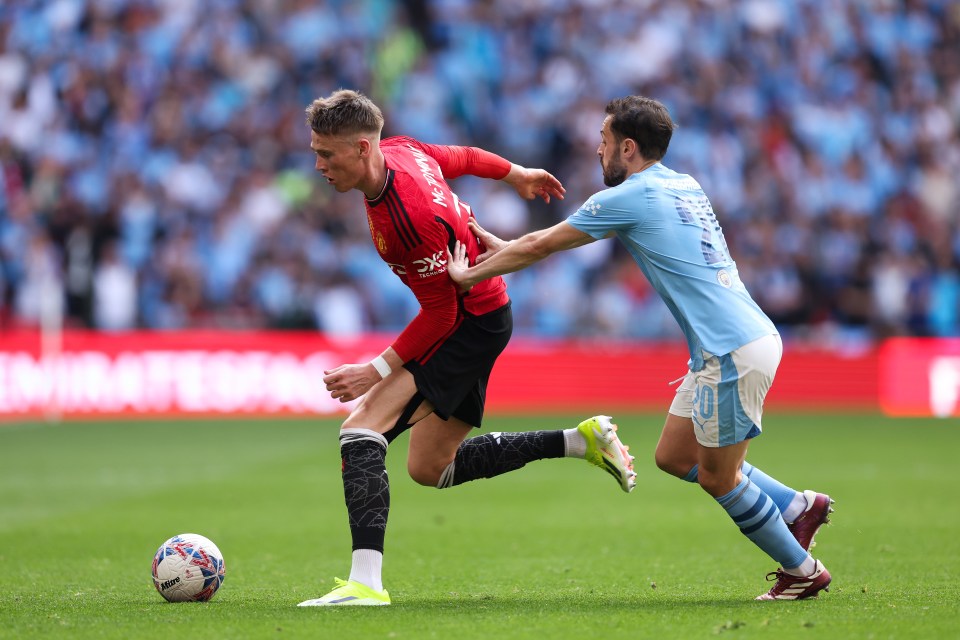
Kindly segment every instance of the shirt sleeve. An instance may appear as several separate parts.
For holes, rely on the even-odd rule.
[[[408,252],[404,264],[408,284],[420,304],[420,311],[395,340],[392,347],[405,363],[427,352],[432,346],[446,338],[456,326],[459,305],[457,288],[447,274],[447,262],[446,251],[447,245],[446,230],[438,223],[433,223],[428,230],[419,229],[424,241]]]
[[[621,205],[610,189],[596,193],[592,196],[575,212],[568,217],[566,221],[575,228],[597,239],[603,239],[611,232],[623,231],[637,224],[642,203],[634,203],[627,207]]]
[[[453,179],[465,175],[469,175],[498,180],[504,178],[510,171],[511,163],[501,156],[477,147],[436,145],[428,144],[412,139],[406,140],[437,161],[445,178]]]

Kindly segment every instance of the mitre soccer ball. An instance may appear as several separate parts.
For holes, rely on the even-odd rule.
[[[208,601],[213,597],[223,582],[225,573],[223,557],[217,546],[210,540],[202,535],[188,533],[175,536],[164,542],[157,551],[152,564],[152,573],[155,586],[159,593],[169,602]]]

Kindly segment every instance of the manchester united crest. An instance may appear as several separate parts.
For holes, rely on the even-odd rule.
[[[372,219],[368,211],[367,218],[372,240],[380,253],[385,254],[387,250],[387,244],[382,234],[376,230]]]

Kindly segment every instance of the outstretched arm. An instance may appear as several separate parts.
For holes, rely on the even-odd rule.
[[[478,282],[496,276],[517,271],[539,261],[556,252],[571,249],[593,242],[595,238],[577,229],[565,221],[547,229],[531,232],[516,240],[506,243],[485,231],[472,219],[469,223],[473,231],[485,244],[487,251],[483,255],[484,259],[471,267],[466,254],[466,247],[457,241],[453,254],[448,251],[449,259],[447,269],[452,280],[460,286],[461,290],[467,291]]]
[[[511,163],[501,156],[477,147],[434,145],[421,142],[411,138],[406,138],[408,144],[416,146],[436,160],[446,178],[451,179],[464,175],[471,175],[488,179],[501,180],[512,186],[520,196],[526,199],[540,197],[548,204],[552,198],[563,199],[565,190],[559,180],[543,169],[529,168]]]

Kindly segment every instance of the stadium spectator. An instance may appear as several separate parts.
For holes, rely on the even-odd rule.
[[[137,300],[135,273],[122,259],[115,241],[104,245],[103,253],[93,276],[93,307],[94,326],[98,329],[109,331],[129,330],[135,326],[137,311],[136,298]]]
[[[152,0],[66,0],[55,3],[17,1],[0,3],[0,265],[5,323],[21,325],[36,321],[16,309],[26,281],[28,238],[44,235],[52,244],[64,289],[67,325],[92,326],[88,280],[105,238],[120,236],[120,253],[138,277],[138,323],[145,327],[222,326],[228,327],[319,326],[316,313],[304,313],[327,287],[351,287],[365,328],[399,330],[417,310],[396,279],[368,275],[362,263],[377,261],[351,206],[325,197],[308,182],[309,160],[302,148],[299,105],[344,85],[369,89],[398,130],[439,143],[476,141],[530,166],[544,166],[575,192],[593,192],[600,180],[589,158],[596,120],[609,96],[632,93],[661,96],[685,133],[671,151],[671,166],[699,177],[724,221],[733,256],[765,266],[775,256],[775,277],[752,270],[752,293],[776,308],[778,327],[786,338],[844,339],[899,334],[958,335],[950,282],[960,263],[960,55],[960,11],[952,0],[769,1],[627,0],[560,1],[375,0],[163,2]],[[538,265],[513,288],[518,332],[675,339],[675,330],[657,322],[642,330],[586,316],[524,283],[534,281],[582,300],[610,299],[611,291],[591,289],[593,265],[562,255],[563,265]],[[909,264],[912,294],[908,321],[890,320],[892,295],[869,295],[867,326],[844,310],[844,291],[880,289],[889,259]],[[286,282],[294,263],[269,277],[273,256],[309,265],[317,290],[273,296],[256,294],[266,281]],[[555,208],[525,204],[505,223],[539,228],[565,217]],[[457,185],[466,200],[480,204],[487,185]],[[400,311],[387,316],[372,303],[376,299],[395,300]],[[188,269],[172,268],[165,255],[187,252]],[[766,249],[755,239],[757,224],[765,226]],[[248,218],[264,228],[238,230]]]

